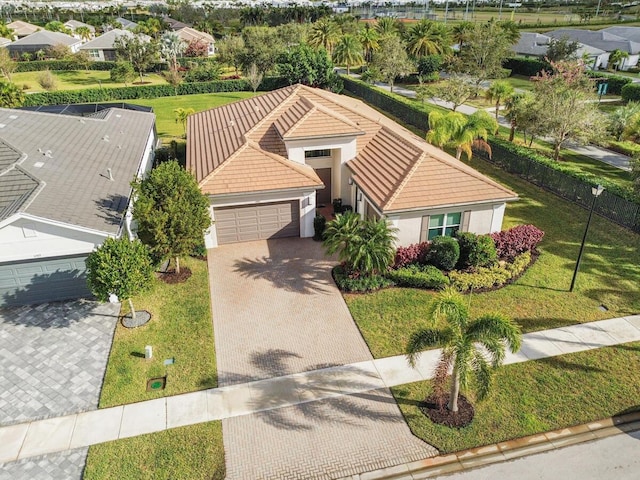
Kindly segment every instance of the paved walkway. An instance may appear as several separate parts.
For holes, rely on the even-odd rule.
[[[252,414],[226,417],[223,421],[223,432],[227,479],[270,478],[334,478],[436,455],[436,449],[415,438],[411,433],[390,392],[372,365],[372,357],[342,297],[331,277],[331,268],[336,262],[326,257],[321,244],[310,239],[290,238],[245,243],[219,247],[208,254],[219,382],[224,389],[230,386],[252,382],[246,412],[259,410]],[[242,388],[231,395],[240,398],[236,406],[241,409],[246,393]],[[344,392],[370,392],[364,396],[345,396]],[[276,377],[280,380],[254,382]]]
[[[307,436],[329,411],[332,416],[340,412],[342,424],[347,425],[367,416],[378,419],[379,423],[385,423],[385,417],[377,418],[383,411],[358,408],[360,399],[367,399],[376,403],[384,404],[391,400],[386,395],[386,387],[430,379],[440,351],[433,350],[421,354],[415,369],[409,367],[404,356],[391,357],[270,379],[196,392],[117,407],[3,427],[0,428],[0,463],[79,448],[94,444],[207,421],[250,416],[274,423],[286,424],[289,412],[296,408],[307,413],[308,425],[293,426],[288,433],[307,430]],[[640,315],[636,315],[524,334],[521,351],[506,356],[505,364],[517,363],[640,340]],[[269,447],[268,440],[261,438],[259,442],[248,433],[245,441]],[[327,462],[316,465],[318,469],[335,467]],[[301,448],[311,448],[310,444],[300,444]],[[13,468],[9,462],[2,469]],[[291,478],[295,478],[296,472],[291,472]],[[323,445],[317,447],[322,452]]]

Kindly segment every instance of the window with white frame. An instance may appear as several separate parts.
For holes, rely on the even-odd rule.
[[[89,56],[92,58],[100,58],[100,54],[99,50],[95,49],[90,49],[89,52]]]
[[[432,215],[429,217],[428,240],[432,240],[435,236],[454,236],[456,232],[460,229],[462,216],[462,212],[457,212],[455,213],[451,213],[436,215]]]

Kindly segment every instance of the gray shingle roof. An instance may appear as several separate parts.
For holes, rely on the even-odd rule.
[[[17,211],[52,220],[114,234],[118,232],[122,218],[122,210],[126,206],[131,190],[130,183],[139,169],[149,136],[154,128],[155,116],[149,113],[111,108],[104,119],[5,109],[0,109],[0,147],[0,165],[5,166],[4,175],[0,172],[0,192],[12,192],[0,204],[1,219]],[[24,158],[11,166],[11,148]],[[108,179],[107,168],[111,168],[114,180]]]
[[[40,31],[33,33],[14,42],[9,46],[11,47],[15,46],[48,45],[52,46],[60,44],[70,46],[81,42],[79,40],[71,36],[58,32],[53,32],[45,30],[40,30]]]
[[[537,33],[525,32],[521,32],[518,42],[512,46],[512,49],[516,54],[521,55],[544,56],[546,52],[551,39],[548,36]]]
[[[640,53],[640,44],[612,34],[605,31],[595,31],[576,29],[566,29],[558,29],[547,33],[548,36],[558,39],[566,37],[572,40],[607,52],[611,52],[617,49],[632,54]]]
[[[640,27],[615,26],[602,29],[601,31],[604,32],[621,37],[630,41],[640,43]]]
[[[115,49],[114,44],[117,39],[122,36],[132,37],[135,35],[128,30],[117,29],[113,29],[84,44],[79,48],[82,50],[90,50]],[[142,39],[149,40],[151,38],[145,35],[141,35]]]
[[[95,29],[96,28],[91,25],[84,23],[83,22],[71,19],[71,20],[66,21],[64,25],[74,30],[80,27],[87,27],[91,32],[95,33]]]

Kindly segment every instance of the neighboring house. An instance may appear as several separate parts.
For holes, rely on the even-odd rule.
[[[569,39],[606,52],[602,59],[601,63],[597,67],[608,68],[608,62],[609,54],[615,50],[620,50],[628,53],[629,57],[622,60],[619,69],[626,70],[637,65],[640,55],[640,43],[634,42],[603,30],[599,31],[595,31],[565,28],[547,32],[548,36],[558,39],[565,37]]]
[[[525,32],[521,32],[520,37],[517,43],[511,49],[518,55],[528,57],[545,58],[549,45],[552,39],[551,37],[539,33]],[[608,52],[586,45],[582,44],[578,42],[579,47],[575,54],[579,58],[585,58],[587,66],[596,69],[608,60]]]
[[[45,30],[41,30],[26,37],[24,37],[8,45],[7,48],[12,57],[18,58],[25,53],[33,54],[39,51],[45,51],[49,48],[59,45],[66,45],[72,53],[78,52],[81,45],[81,41],[71,36],[58,32],[53,32]]]
[[[14,21],[6,25],[8,28],[13,30],[15,39],[19,39],[27,36],[40,30],[43,30],[43,28],[23,21]]]
[[[625,39],[633,42],[640,43],[640,27],[618,26],[614,26],[612,27],[608,27],[600,30],[601,32],[605,32]]]
[[[167,16],[163,16],[162,19],[165,24],[173,31],[176,31],[186,27],[191,27],[191,25],[184,23]]]
[[[88,296],[84,261],[89,253],[107,238],[128,234],[131,214],[126,213],[130,207],[131,179],[150,170],[156,140],[155,116],[151,113],[115,108],[110,108],[85,117],[0,108],[0,305],[28,304]]]
[[[95,32],[96,34],[95,28],[91,25],[72,19],[63,24],[64,26],[70,29],[74,37],[82,41],[86,41],[82,36],[77,34],[76,31],[77,28],[82,27],[88,28],[91,33],[91,39],[95,37]]]
[[[117,58],[115,44],[116,40],[122,36],[133,37],[133,33],[127,30],[117,29],[113,29],[84,44],[80,48],[81,51],[86,51],[89,55],[90,59],[96,61],[115,61]],[[151,38],[145,35],[140,36],[148,42]]]
[[[0,37],[0,48],[5,47],[11,43],[13,42],[9,39],[2,37]]]
[[[398,230],[398,245],[407,245],[430,239],[437,235],[450,235],[457,230],[487,233],[501,230],[506,202],[518,199],[516,194],[418,137],[362,102],[348,97],[300,85],[294,85],[252,98],[191,115],[188,119],[187,140],[187,168],[194,173],[201,189],[210,199],[213,225],[204,240],[208,248],[223,244],[287,236],[311,237],[314,233],[313,221],[318,207],[331,205],[333,199],[339,198],[366,218],[387,218]]]
[[[119,17],[115,19],[115,23],[116,22],[120,24],[122,29],[129,30],[134,30],[137,26],[138,28],[138,23],[131,21],[121,17]]]
[[[199,31],[189,27],[184,27],[175,31],[175,32],[182,41],[186,44],[188,44],[193,41],[200,41],[207,45],[208,56],[211,56],[215,54],[215,39],[210,35],[204,32]]]

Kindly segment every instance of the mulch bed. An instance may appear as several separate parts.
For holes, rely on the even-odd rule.
[[[452,428],[462,428],[468,425],[472,422],[475,413],[473,405],[461,394],[458,398],[458,412],[452,412],[447,409],[447,405],[449,400],[449,395],[444,400],[442,408],[440,408],[436,399],[433,395],[426,398],[419,407],[420,411],[428,417],[434,423]]]
[[[181,267],[180,272],[176,274],[175,269],[168,270],[159,274],[159,278],[164,282],[168,284],[175,284],[184,282],[191,277],[192,273],[191,269],[187,267]]]

